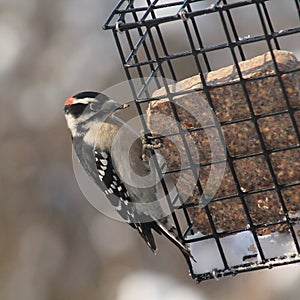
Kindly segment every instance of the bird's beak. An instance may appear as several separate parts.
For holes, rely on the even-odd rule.
[[[74,99],[75,98],[71,97],[67,100],[66,100],[64,104],[66,105],[64,106],[71,105],[72,105],[74,101]]]

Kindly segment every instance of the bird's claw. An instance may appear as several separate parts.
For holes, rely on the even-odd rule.
[[[156,138],[149,141],[143,131],[141,131],[142,153],[143,151],[142,158],[143,160],[147,160],[151,155],[148,151],[155,150],[162,148],[163,144],[162,140],[160,138]]]

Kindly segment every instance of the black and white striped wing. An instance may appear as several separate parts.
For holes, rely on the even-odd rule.
[[[110,154],[106,152],[94,150],[94,154],[98,175],[103,191],[112,204],[124,220],[128,222],[134,222],[134,207],[130,204],[131,200],[125,186],[120,179],[115,170],[112,163]]]
[[[153,252],[156,250],[156,246],[151,229],[158,231],[157,225],[155,221],[146,223],[141,223],[138,216],[133,202],[131,201],[130,196],[125,186],[122,182],[115,170],[113,166],[110,154],[106,152],[94,150],[94,153],[98,175],[103,190],[109,200],[123,219],[129,223],[133,228],[137,229],[142,237]]]

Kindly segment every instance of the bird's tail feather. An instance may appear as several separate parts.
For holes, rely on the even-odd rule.
[[[177,246],[184,256],[190,258],[195,261],[195,259],[188,248],[171,232],[165,226],[159,222],[156,222],[157,225],[159,229],[158,233],[162,234],[168,239],[176,246]]]
[[[172,228],[167,228],[167,227],[164,221],[162,223],[158,221],[152,221],[154,222],[134,224],[134,226],[139,232],[141,236],[152,251],[152,252],[156,254],[157,249],[155,241],[152,233],[152,229],[156,231],[158,234],[162,234],[163,235],[175,245],[183,254],[187,260],[190,258],[195,261],[195,260],[190,251],[176,236],[176,229]]]
[[[150,223],[142,223],[135,227],[138,229],[138,230],[141,236],[144,240],[153,253],[156,254],[157,247],[151,230],[153,227],[152,222]]]

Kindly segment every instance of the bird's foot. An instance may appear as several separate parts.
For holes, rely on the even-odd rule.
[[[141,135],[142,149],[143,147],[142,152],[143,152],[142,157],[143,160],[148,160],[151,155],[150,151],[159,149],[163,147],[163,143],[161,139],[160,138],[156,138],[149,140],[142,130],[141,133]]]

